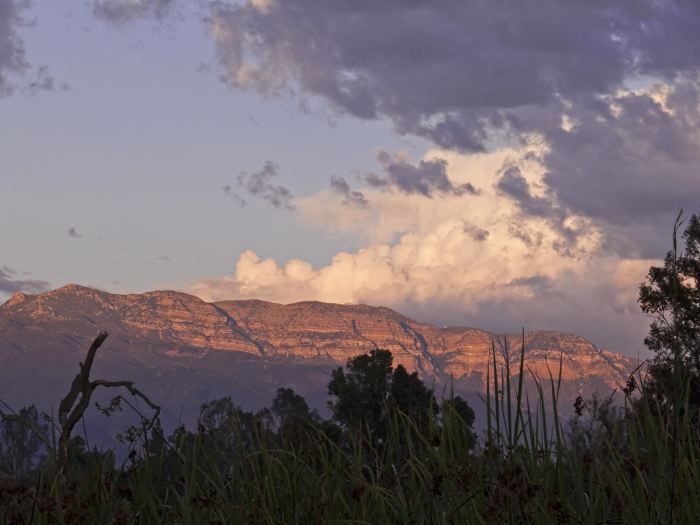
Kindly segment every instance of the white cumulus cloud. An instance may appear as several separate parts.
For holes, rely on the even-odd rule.
[[[366,246],[354,253],[338,252],[327,265],[317,268],[298,258],[282,264],[248,250],[239,257],[232,275],[201,280],[188,286],[189,291],[208,300],[255,298],[285,303],[307,300],[384,305],[425,321],[477,326],[501,331],[516,330],[521,326],[533,329],[558,329],[579,333],[602,345],[634,353],[640,348],[647,323],[636,305],[637,288],[653,260],[617,257],[604,250],[604,235],[592,222],[563,209],[552,215],[534,215],[523,210],[518,200],[498,187],[498,176],[509,163],[518,162],[521,176],[537,199],[545,199],[544,171],[537,161],[539,145],[525,150],[502,150],[494,153],[465,155],[443,151],[430,152],[425,159],[444,158],[450,179],[460,184],[472,184],[479,192],[449,195],[432,199],[417,195],[390,195],[378,189],[363,188],[369,206],[363,208],[342,206],[343,196],[326,191],[294,202],[303,221],[334,232],[348,232],[366,239]]]

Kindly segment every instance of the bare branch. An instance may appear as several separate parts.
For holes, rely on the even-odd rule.
[[[60,468],[64,468],[68,460],[69,446],[72,432],[75,426],[80,420],[89,406],[91,397],[96,388],[100,387],[109,388],[125,388],[130,394],[143,400],[154,412],[153,416],[148,422],[145,428],[150,429],[157,423],[161,408],[154,403],[130,381],[116,381],[100,380],[90,381],[89,376],[96,352],[108,336],[107,332],[100,332],[88,350],[85,363],[80,363],[80,370],[72,382],[70,390],[59,406],[59,421],[61,425],[61,431],[59,439],[59,447],[61,451]]]
[[[79,394],[83,393],[89,381],[89,375],[94,359],[97,350],[102,344],[108,336],[108,332],[100,332],[89,348],[85,362],[79,364],[80,371],[73,380],[70,391],[60,403],[58,413],[60,423],[63,428],[66,424],[68,415],[76,401]]]

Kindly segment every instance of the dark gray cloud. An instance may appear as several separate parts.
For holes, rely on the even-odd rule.
[[[477,241],[484,241],[488,239],[490,232],[482,228],[472,225],[466,225],[465,228],[465,232],[471,235],[472,238]]]
[[[682,0],[622,0],[615,2],[528,0],[505,2],[484,2],[480,0],[384,1],[329,2],[322,0],[271,1],[265,10],[250,2],[242,4],[212,3],[211,20],[224,80],[230,85],[277,95],[291,91],[323,98],[339,111],[365,119],[389,117],[399,131],[425,136],[442,146],[467,150],[485,149],[492,129],[519,131],[534,129],[533,108],[553,108],[568,100],[614,92],[629,76],[652,75],[671,79],[679,72],[697,71],[700,60],[700,3]]]
[[[222,186],[222,190],[227,196],[233,200],[242,207],[244,207],[247,205],[247,201],[234,192],[232,186],[227,185]]]
[[[537,274],[527,277],[522,277],[511,280],[509,284],[510,286],[523,287],[529,288],[535,291],[542,292],[545,288],[549,288],[552,284],[551,279],[546,276]]]
[[[289,189],[281,185],[277,185],[272,182],[278,175],[279,169],[278,165],[271,161],[266,161],[262,168],[254,173],[242,172],[237,179],[238,184],[249,194],[263,199],[276,208],[294,209],[293,196]]]
[[[419,194],[430,198],[435,194],[449,194],[454,195],[475,194],[479,192],[469,183],[454,185],[447,176],[447,161],[442,159],[422,160],[415,165],[398,156],[393,156],[381,150],[378,155],[378,160],[383,167],[383,175],[371,173],[365,176],[365,180],[371,186],[384,189],[393,189],[409,194]]]
[[[49,283],[41,280],[26,280],[18,279],[14,270],[7,266],[0,266],[0,293],[6,293],[10,294],[18,292],[35,293],[43,292],[49,289]]]
[[[400,134],[408,133],[426,138],[442,148],[472,152],[523,141],[535,133],[550,145],[544,158],[546,196],[537,196],[513,173],[495,173],[501,190],[516,200],[524,213],[560,222],[575,213],[588,218],[605,233],[607,242],[623,253],[656,256],[678,207],[695,210],[700,204],[700,132],[698,101],[700,66],[700,2],[685,0],[619,0],[614,2],[539,0],[488,2],[480,0],[399,0],[339,2],[320,0],[272,0],[262,9],[259,2],[231,3],[213,2],[209,18],[223,80],[231,87],[254,90],[267,95],[320,99],[340,113],[363,119],[388,119]],[[394,159],[386,161],[385,173],[365,178],[370,185],[420,194],[452,193],[439,162],[412,164]],[[624,95],[625,88],[652,85],[655,81],[672,87],[666,107],[649,94]],[[566,114],[574,127],[562,126],[562,115]],[[561,228],[562,234],[570,237],[577,233]]]
[[[134,21],[141,18],[151,18],[160,20],[167,16],[172,10],[175,0],[95,0],[92,5],[93,13],[96,17],[116,25],[123,25]]]
[[[31,0],[0,0],[0,97],[9,95],[17,90],[33,95],[40,91],[51,91],[55,89],[55,80],[46,65],[34,66],[27,59],[25,46],[20,34],[20,29],[31,23],[26,12],[33,6]],[[25,81],[25,77],[29,77],[29,81]]]
[[[12,77],[27,71],[31,67],[27,61],[24,44],[18,32],[19,28],[24,24],[23,17],[23,12],[31,6],[30,2],[26,0],[0,0],[0,96],[10,94],[15,87]]]
[[[658,256],[661,252],[656,251],[658,235],[651,235],[649,224],[660,224],[663,228],[663,242],[667,241],[667,232],[679,208],[696,211],[700,203],[700,92],[697,80],[676,83],[665,102],[665,107],[648,94],[632,94],[616,97],[612,112],[608,106],[580,108],[571,116],[577,124],[569,131],[553,129],[548,135],[552,150],[543,158],[547,169],[545,181],[561,204],[575,212],[607,224],[607,229],[627,238],[624,244],[636,244],[645,256]]]
[[[571,215],[571,211],[560,205],[553,197],[551,193],[544,196],[535,196],[529,183],[522,174],[521,169],[515,164],[506,162],[501,171],[500,177],[495,184],[496,188],[502,193],[510,197],[518,206],[521,212],[527,216],[544,218],[549,222],[555,231],[561,236],[559,241],[554,243],[553,247],[563,253],[568,253],[580,234],[585,232],[566,225],[567,218]],[[514,230],[510,233],[530,246],[536,242],[524,233]]]
[[[75,227],[70,227],[67,232],[68,236],[74,238],[78,238],[78,239],[82,238],[82,234],[79,233]]]
[[[332,176],[330,181],[331,187],[335,193],[343,196],[343,205],[361,208],[366,208],[368,205],[368,201],[362,192],[356,190],[352,190],[344,177],[338,176]]]
[[[564,214],[561,209],[557,207],[551,198],[534,196],[532,193],[530,186],[517,165],[506,165],[502,171],[502,174],[496,183],[497,189],[512,198],[518,205],[522,211],[528,215],[549,218],[555,217],[563,220]]]
[[[23,91],[31,95],[33,95],[43,91],[54,91],[56,82],[55,78],[50,74],[48,66],[42,65],[34,69],[34,78],[24,87]],[[63,83],[61,87],[63,91],[70,89],[67,83]]]

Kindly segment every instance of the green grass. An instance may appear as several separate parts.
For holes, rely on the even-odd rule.
[[[684,402],[671,409],[627,394],[624,407],[616,410],[605,401],[588,400],[572,424],[559,420],[558,389],[561,369],[554,368],[546,381],[537,382],[537,398],[530,399],[522,382],[528,365],[522,356],[517,377],[500,365],[494,353],[485,400],[488,414],[484,438],[472,449],[472,432],[454,411],[449,410],[420,427],[399,411],[388,406],[390,424],[386,440],[376,447],[365,431],[334,430],[327,425],[310,421],[278,434],[270,431],[261,423],[231,420],[223,430],[180,430],[165,440],[156,429],[131,436],[132,456],[123,465],[115,464],[114,454],[75,452],[64,472],[58,472],[51,454],[27,480],[0,481],[0,523],[110,523],[373,524],[382,523],[415,524],[573,523],[577,524],[652,523],[698,523],[700,519],[700,470],[697,414]]]

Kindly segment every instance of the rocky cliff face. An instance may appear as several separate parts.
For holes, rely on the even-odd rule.
[[[169,291],[127,295],[116,295],[74,285],[37,295],[16,294],[0,308],[0,395],[31,401],[43,387],[66,385],[94,335],[101,329],[111,333],[105,350],[98,356],[96,373],[138,380],[164,392],[164,397],[187,398],[192,405],[232,390],[256,405],[264,404],[276,387],[290,385],[309,395],[323,398],[330,368],[344,364],[349,358],[377,347],[391,350],[396,362],[440,386],[450,382],[456,390],[483,391],[493,346],[499,363],[507,363],[517,373],[523,340],[520,335],[507,336],[508,345],[493,334],[476,328],[442,327],[417,322],[387,308],[307,302],[284,305],[254,300],[207,303],[191,295]],[[543,379],[558,375],[561,358],[562,378],[572,394],[619,387],[636,364],[636,360],[599,349],[582,337],[555,332],[529,332],[524,335],[525,360],[529,371]]]

